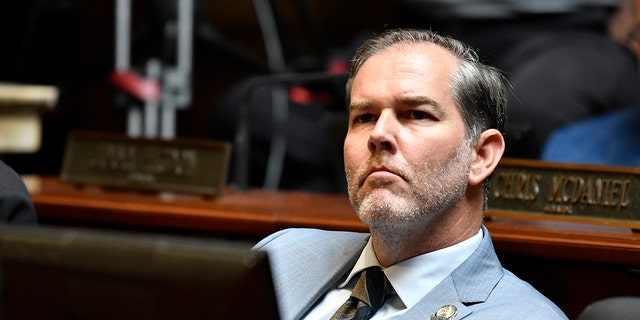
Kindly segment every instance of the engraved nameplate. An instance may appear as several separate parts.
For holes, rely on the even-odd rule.
[[[629,226],[635,229],[640,228],[640,168],[631,168],[555,163],[529,160],[503,159],[495,172],[489,197],[489,217],[517,214],[535,214],[544,215],[561,220],[585,222],[598,222],[604,224],[623,226]]]
[[[164,140],[133,138],[120,135],[86,132],[73,132],[68,135],[61,176],[63,181],[81,184],[161,191],[172,191],[216,196],[220,196],[226,180],[231,147],[229,143],[213,141],[189,140]]]

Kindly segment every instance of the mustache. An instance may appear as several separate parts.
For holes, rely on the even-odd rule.
[[[368,159],[364,166],[363,166],[357,170],[357,174],[359,185],[363,185],[368,176],[374,172],[383,171],[387,171],[392,173],[400,177],[406,181],[407,179],[406,171],[407,169],[403,166],[398,164],[383,156],[376,156]]]

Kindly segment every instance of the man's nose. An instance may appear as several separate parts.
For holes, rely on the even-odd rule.
[[[397,148],[396,141],[396,133],[399,123],[394,113],[390,110],[383,110],[383,111],[378,118],[369,138],[368,145],[370,151],[372,152],[386,151],[394,154]]]

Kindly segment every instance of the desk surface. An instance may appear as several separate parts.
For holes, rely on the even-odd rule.
[[[260,237],[287,227],[309,227],[338,230],[367,231],[366,226],[357,218],[346,197],[342,195],[328,195],[291,191],[279,191],[251,190],[239,193],[230,189],[220,198],[214,199],[192,195],[145,193],[130,191],[106,190],[98,188],[83,188],[62,182],[56,177],[24,177],[39,215],[44,220],[63,220],[129,226],[139,226],[242,234]],[[640,234],[624,228],[532,219],[517,219],[496,218],[485,221],[498,250],[508,253],[523,253],[551,258],[594,261],[628,264],[640,264]]]
[[[263,190],[251,190],[244,192],[237,192],[231,189],[226,190],[223,196],[216,199],[193,195],[165,193],[153,193],[80,187],[63,182],[55,177],[24,177],[39,215],[44,218],[65,219],[80,221],[109,223],[207,231],[243,233],[265,235],[283,228],[303,226],[342,230],[351,230],[366,231],[366,227],[357,218],[346,197],[337,195],[323,195],[292,191],[282,192],[271,192]]]

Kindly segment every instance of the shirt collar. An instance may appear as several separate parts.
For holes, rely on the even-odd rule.
[[[387,268],[383,268],[386,275],[399,297],[407,308],[411,308],[414,305],[461,264],[476,250],[482,240],[483,234],[481,228],[476,235],[452,246],[427,253],[408,259]],[[375,255],[371,239],[369,239],[359,258],[346,279],[339,285],[339,289],[345,287],[354,276],[368,267],[375,266],[381,266]]]

